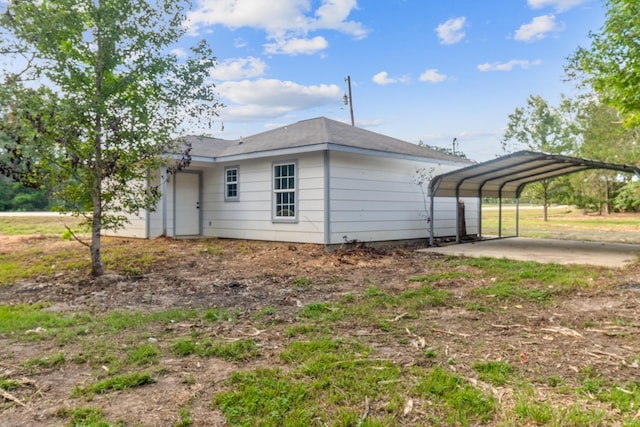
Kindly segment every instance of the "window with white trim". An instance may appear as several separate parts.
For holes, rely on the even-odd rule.
[[[224,177],[225,177],[224,181],[225,201],[239,201],[239,167],[229,167],[225,168]]]
[[[287,163],[285,164],[275,164],[273,167],[274,219],[285,219],[294,220],[296,217],[296,163]]]

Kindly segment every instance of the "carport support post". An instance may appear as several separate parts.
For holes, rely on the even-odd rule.
[[[516,237],[520,236],[519,235],[519,198],[517,198],[516,201]]]
[[[429,230],[430,228],[429,237],[429,245],[433,247],[434,241],[434,197],[430,190],[430,211],[429,213],[430,217],[428,218],[429,222]]]
[[[456,195],[456,204],[455,209],[456,213],[455,217],[456,219],[455,223],[456,231],[456,243],[460,243],[461,239],[460,232],[460,199],[458,195]]]
[[[502,236],[502,198],[500,193],[499,198],[499,211],[498,230],[498,237],[501,238]]]
[[[482,240],[482,204],[483,206],[481,190],[478,196],[479,203],[478,204],[478,236],[479,240]]]

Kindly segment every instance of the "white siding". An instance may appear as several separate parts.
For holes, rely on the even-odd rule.
[[[323,153],[309,153],[291,157],[249,160],[225,164],[219,164],[206,170],[203,176],[203,235],[211,237],[314,243],[324,243]],[[290,162],[297,162],[297,207],[298,217],[295,223],[272,221],[272,167],[274,162]],[[224,166],[237,166],[239,170],[239,201],[224,201]]]
[[[104,230],[103,234],[109,236],[129,237],[140,238],[152,238],[162,236],[162,202],[159,201],[158,206],[153,210],[140,210],[136,213],[126,215],[128,219],[129,223],[123,228],[115,231],[111,230]],[[160,185],[161,179],[160,172],[151,177],[149,181],[148,186]]]
[[[365,242],[428,238],[429,226],[427,219],[430,203],[428,196],[428,182],[423,184],[424,196],[413,178],[422,167],[434,176],[460,167],[453,165],[442,165],[435,162],[422,162],[384,157],[365,156],[347,153],[332,152],[330,159],[330,244],[339,244],[354,239]],[[435,218],[448,217],[448,203],[455,208],[455,199],[437,201],[435,207]],[[448,223],[441,224],[437,221],[433,235],[451,235]],[[468,214],[477,215],[473,212],[471,200],[467,206],[467,230],[470,230],[472,219]],[[453,211],[453,232],[455,236],[455,211]]]
[[[426,219],[429,214],[428,181],[423,184],[424,196],[414,179],[419,169],[430,171],[431,177],[463,166],[424,161],[408,160],[331,151],[327,168],[330,172],[329,187],[325,189],[325,152],[316,152],[276,158],[246,160],[229,163],[193,163],[189,169],[202,172],[201,212],[202,236],[209,237],[328,244],[342,244],[346,239],[367,242],[429,238],[430,226]],[[115,235],[138,237],[174,236],[174,180],[170,177],[162,187],[164,197],[155,211],[132,216],[130,225]],[[295,162],[297,166],[297,222],[273,222],[273,162]],[[456,235],[455,212],[455,198],[437,198],[435,202],[435,212],[431,216],[434,221],[434,237],[447,237]],[[239,167],[239,197],[237,201],[224,201],[224,169],[231,166]],[[478,230],[478,199],[465,199],[467,234],[476,234]],[[325,206],[329,211],[330,224],[325,225]],[[325,204],[325,197],[328,193],[330,200]],[[159,173],[153,182],[160,182]]]

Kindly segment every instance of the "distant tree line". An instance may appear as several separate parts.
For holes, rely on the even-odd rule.
[[[29,188],[18,182],[14,181],[10,178],[0,175],[0,211],[46,211],[50,209],[51,205],[49,192],[43,188]]]

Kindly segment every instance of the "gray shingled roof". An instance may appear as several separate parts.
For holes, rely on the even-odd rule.
[[[441,152],[363,129],[323,117],[300,121],[299,122],[233,141],[216,138],[190,136],[185,139],[192,144],[191,156],[216,158],[220,160],[229,156],[239,156],[288,149],[317,146],[319,150],[330,149],[336,146],[357,149],[369,150],[391,154],[467,163],[473,162]]]

